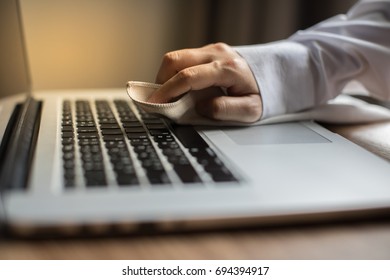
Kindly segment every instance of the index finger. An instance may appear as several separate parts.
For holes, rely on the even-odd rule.
[[[157,90],[153,94],[149,99],[148,102],[159,103],[172,102],[185,93],[192,90],[199,90],[214,86],[223,87],[227,88],[234,84],[235,80],[228,71],[223,71],[218,67],[218,63],[214,62],[214,63],[203,64],[185,68],[175,75],[165,83]]]
[[[182,70],[186,68],[201,64],[205,64],[211,62],[212,58],[210,54],[204,52],[203,48],[198,49],[186,49],[170,52],[164,55],[163,60],[159,69],[158,73],[156,77],[156,83],[162,84],[166,82],[175,75]]]

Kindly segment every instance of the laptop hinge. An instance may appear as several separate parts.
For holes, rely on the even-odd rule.
[[[16,106],[14,111],[8,124],[6,130],[0,149],[0,191],[15,189],[25,189],[28,181],[28,177],[36,144],[38,135],[41,114],[42,102],[36,100],[29,96],[24,103]]]

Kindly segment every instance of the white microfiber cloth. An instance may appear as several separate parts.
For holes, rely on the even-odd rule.
[[[185,94],[175,102],[165,103],[151,103],[147,101],[154,91],[160,87],[158,84],[130,81],[127,85],[128,94],[132,100],[147,112],[162,115],[170,119],[179,124],[203,125],[234,126],[238,125],[243,126],[268,124],[286,122],[312,120],[329,123],[340,124],[352,124],[376,122],[390,120],[390,110],[381,106],[370,104],[366,102],[347,95],[341,95],[325,104],[312,109],[296,113],[277,116],[261,120],[248,124],[240,122],[222,121],[212,120],[198,114],[195,109],[196,102],[202,99],[223,94],[225,93],[219,88],[210,88],[199,91],[191,91]]]

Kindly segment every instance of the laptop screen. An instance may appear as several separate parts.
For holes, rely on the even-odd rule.
[[[20,93],[28,93],[30,89],[30,80],[27,65],[26,53],[24,45],[22,26],[20,16],[20,8],[17,0],[1,0],[0,3],[0,97],[3,97]]]

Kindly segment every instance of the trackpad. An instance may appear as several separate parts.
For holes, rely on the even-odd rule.
[[[283,144],[306,143],[326,143],[330,141],[307,127],[299,123],[285,123],[281,124],[277,124],[236,128],[230,128],[221,130],[232,140],[239,145],[256,145]]]

